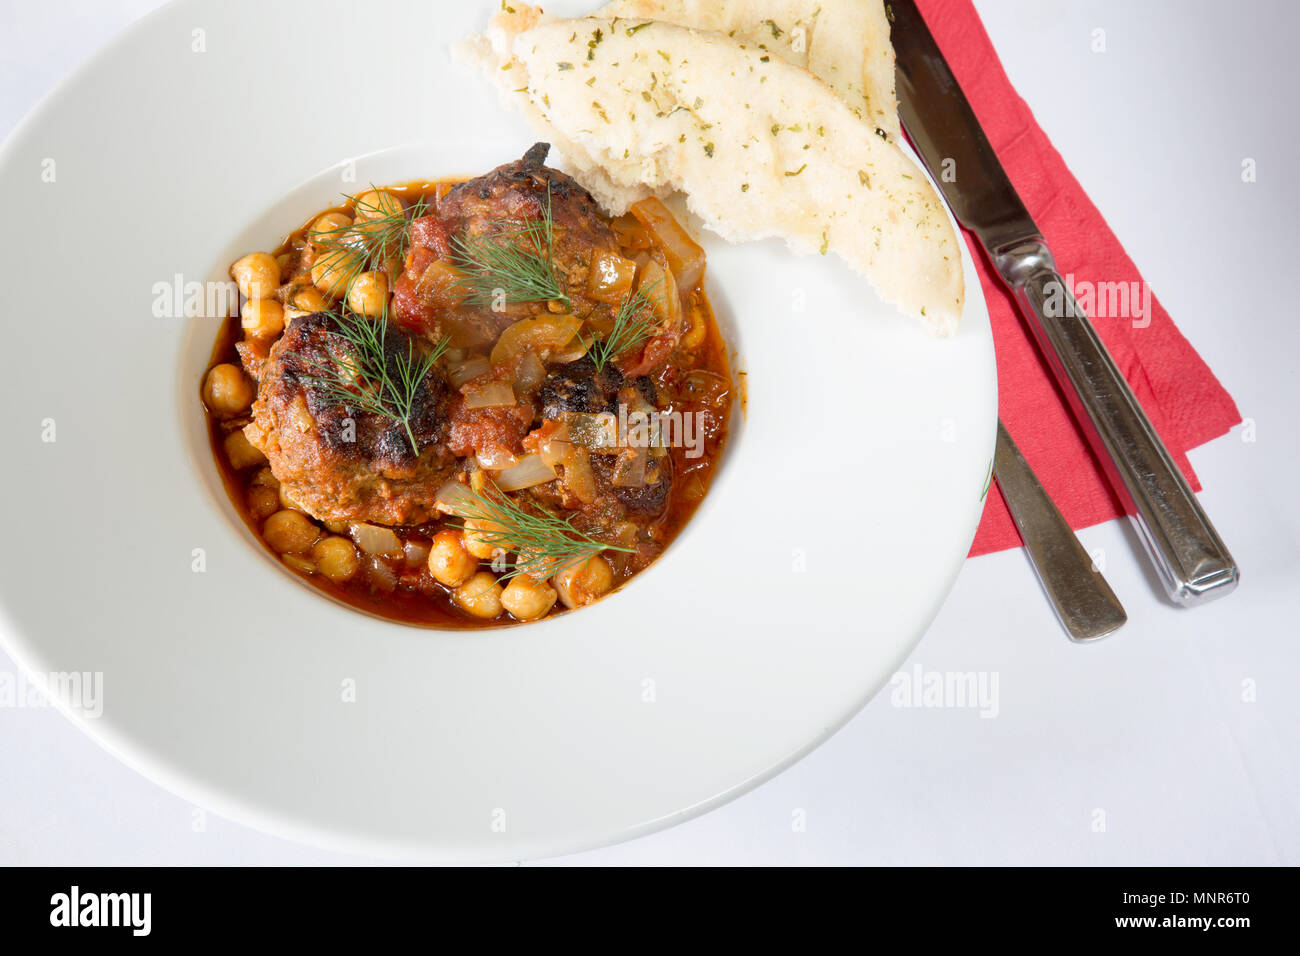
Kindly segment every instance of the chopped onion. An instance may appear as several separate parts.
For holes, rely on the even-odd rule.
[[[499,471],[512,467],[518,462],[517,457],[507,448],[499,444],[493,444],[477,452],[476,458],[480,467],[486,470]]]
[[[681,320],[681,296],[679,292],[680,284],[675,284],[671,267],[662,267],[652,259],[643,266],[637,288],[643,289],[653,306],[662,328],[669,330],[679,329]]]
[[[427,562],[431,546],[414,541],[408,540],[403,548],[408,568],[419,568]]]
[[[485,374],[490,371],[490,364],[487,356],[475,356],[449,368],[448,373],[448,380],[454,388],[459,389],[468,382]]]
[[[455,514],[457,509],[472,499],[469,489],[464,483],[452,479],[441,486],[435,496],[435,505],[438,510],[445,513]]]
[[[565,416],[570,441],[574,444],[598,453],[609,454],[618,452],[618,440],[617,421],[611,412],[591,413],[568,412]]]
[[[623,248],[631,250],[644,250],[650,248],[651,241],[640,221],[630,214],[625,214],[611,221],[610,225],[619,243]]]
[[[367,554],[383,554],[398,553],[402,551],[402,542],[391,529],[367,523],[356,523],[351,526],[350,533],[359,548]]]
[[[564,483],[566,488],[585,504],[592,504],[597,498],[597,487],[587,451],[581,447],[572,446],[564,465]]]
[[[525,352],[518,365],[515,375],[514,387],[517,395],[521,395],[540,385],[546,375],[546,368],[542,361],[534,351],[530,350]]]
[[[629,294],[636,271],[636,262],[612,252],[598,252],[592,259],[589,268],[587,286],[587,296],[596,301],[617,306]]]
[[[629,211],[643,225],[663,251],[681,292],[689,292],[699,284],[703,276],[705,261],[704,251],[685,230],[659,198],[652,196],[633,204]]]
[[[520,361],[530,349],[545,355],[568,344],[581,326],[581,320],[569,315],[544,315],[539,317],[519,320],[504,330],[491,350],[490,363],[495,368],[507,368],[513,373],[518,367]]]
[[[561,424],[539,443],[538,452],[544,462],[551,467],[564,463],[573,446],[569,441],[567,425]]]
[[[507,407],[516,405],[516,397],[513,389],[508,382],[494,381],[484,385],[468,388],[463,391],[467,408],[474,409],[492,407]]]
[[[576,335],[561,350],[552,352],[548,357],[549,362],[563,364],[573,362],[583,357],[588,351],[593,338],[574,334]]]
[[[518,464],[499,473],[496,480],[497,486],[503,491],[513,491],[535,486],[556,479],[556,471],[544,462],[539,454],[530,454],[520,459]]]
[[[371,589],[385,593],[391,593],[397,587],[397,576],[395,571],[377,555],[371,555],[366,558],[364,565]]]
[[[464,286],[464,275],[443,259],[434,259],[428,266],[416,282],[415,290],[421,300],[437,308],[451,308],[460,304],[465,297]]]
[[[642,487],[646,484],[645,473],[648,460],[648,448],[634,448],[623,451],[614,464],[612,483],[615,487],[625,487],[629,488]]]

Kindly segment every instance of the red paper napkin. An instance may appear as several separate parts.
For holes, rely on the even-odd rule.
[[[1010,83],[970,0],[918,0],[919,8],[1017,191],[1052,249],[1061,273],[1071,280],[1100,335],[1166,445],[1195,490],[1201,487],[1186,457],[1186,451],[1221,435],[1242,420],[1234,402],[1153,296],[1145,297],[1141,275]],[[1120,516],[1123,512],[1070,413],[1013,302],[974,240],[967,237],[988,305],[997,354],[1000,415],[1017,444],[1072,528],[1082,528]],[[1000,494],[989,493],[971,552],[975,556],[1022,544]],[[1138,292],[1125,307],[1121,287],[1103,284],[1124,283],[1127,293]]]

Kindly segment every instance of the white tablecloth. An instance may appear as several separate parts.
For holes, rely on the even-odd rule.
[[[1188,612],[1165,605],[1128,526],[1114,522],[1082,533],[1086,548],[1104,550],[1106,574],[1130,613],[1126,628],[1097,646],[1074,647],[1063,637],[1020,551],[969,561],[940,615],[903,670],[908,682],[943,673],[977,672],[990,696],[983,707],[905,707],[904,681],[886,690],[829,742],[785,774],[719,810],[660,834],[556,863],[939,863],[1300,864],[1300,650],[1295,605],[1300,571],[1297,430],[1300,323],[1295,304],[1300,135],[1294,120],[1300,81],[1293,44],[1300,31],[1300,7],[1283,0],[1250,0],[1230,10],[1212,1],[980,0],[979,9],[1015,84],[1179,325],[1235,397],[1254,435],[1238,430],[1190,455],[1207,489],[1202,499],[1244,571],[1243,585],[1224,601]],[[201,827],[194,807],[123,767],[50,708],[0,708],[0,864],[326,863],[362,860],[301,846],[207,815]],[[0,136],[8,132],[61,77],[157,0],[1,0],[0,13]],[[1242,162],[1255,159],[1257,182],[1242,182]],[[1098,30],[1104,31],[1104,52],[1093,52]],[[0,675],[16,666],[0,652]]]

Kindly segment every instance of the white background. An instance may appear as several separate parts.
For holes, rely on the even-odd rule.
[[[1253,430],[1238,429],[1190,455],[1207,489],[1201,497],[1244,571],[1242,587],[1222,602],[1187,612],[1165,604],[1128,527],[1116,521],[1081,533],[1086,548],[1103,550],[1106,574],[1130,615],[1126,628],[1097,646],[1073,646],[1062,634],[1019,550],[968,561],[951,596],[904,671],[976,671],[997,682],[996,716],[982,717],[977,709],[902,708],[888,687],[835,737],[785,774],[717,811],[646,839],[554,861],[593,864],[791,863],[972,864],[1300,864],[1300,644],[1294,602],[1300,573],[1297,412],[1300,318],[1296,313],[1298,176],[1300,73],[1294,62],[1300,7],[1290,2],[982,0],[976,4],[1013,81],[1175,320],[1234,396]],[[0,864],[297,863],[373,862],[289,843],[207,814],[199,829],[195,808],[117,763],[51,708],[0,708]],[[160,4],[154,0],[0,0],[0,136],[4,136],[70,69],[134,19]],[[1257,182],[1242,183],[1242,162],[1256,161]],[[1104,30],[1105,52],[1093,52],[1097,29]],[[16,666],[0,651],[0,673]]]

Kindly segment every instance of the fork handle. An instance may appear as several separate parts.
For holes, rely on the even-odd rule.
[[[1040,238],[999,249],[992,257],[1029,324],[1084,433],[1139,533],[1172,601],[1191,607],[1231,592],[1239,581],[1239,569],[1070,289],[1058,273],[1049,249]]]

